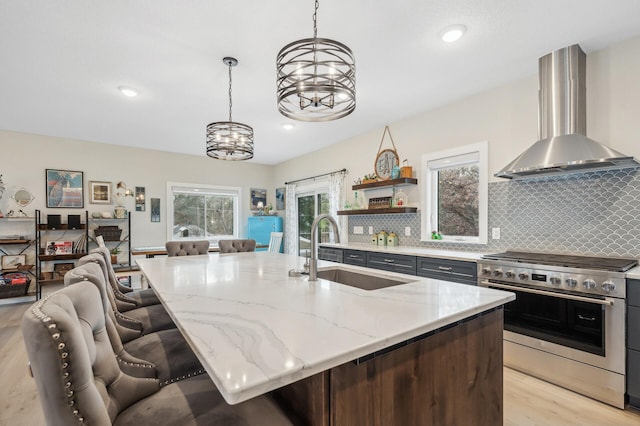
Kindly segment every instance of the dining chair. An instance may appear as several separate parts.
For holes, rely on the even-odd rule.
[[[233,239],[229,240],[219,240],[218,244],[220,253],[228,253],[247,252],[251,252],[255,251],[256,243],[255,239]]]
[[[270,240],[269,244],[268,251],[269,252],[279,253],[282,243],[284,233],[282,232],[271,232],[270,236]]]
[[[210,244],[208,240],[191,240],[187,241],[168,241],[165,245],[168,257],[178,256],[195,255],[199,255],[208,254]]]
[[[112,348],[98,288],[87,282],[81,282],[64,288],[35,303],[23,315],[21,327],[32,373],[35,380],[46,424],[52,426],[77,424],[131,426],[152,424],[193,425],[288,425],[292,424],[276,404],[267,396],[260,396],[236,405],[227,405],[207,374],[203,374],[161,387],[158,379],[134,377],[123,372]]]

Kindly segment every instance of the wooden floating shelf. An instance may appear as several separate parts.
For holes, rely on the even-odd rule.
[[[391,214],[413,213],[417,213],[417,207],[397,207],[393,208],[388,208],[368,209],[346,210],[338,211],[337,214],[340,215],[368,215]]]
[[[15,239],[11,240],[0,240],[0,245],[7,244],[5,245],[16,244],[26,244],[31,242],[31,240],[21,239]]]
[[[396,179],[392,179],[380,181],[369,183],[358,184],[352,186],[352,190],[365,189],[370,189],[374,188],[391,186],[406,185],[417,185],[417,178],[398,178]]]
[[[49,228],[48,229],[47,224],[40,224],[39,226],[39,230],[59,231],[62,230],[83,230],[86,228],[86,224],[81,224],[79,228],[70,228],[69,229],[68,224],[60,224],[58,227],[54,228]]]

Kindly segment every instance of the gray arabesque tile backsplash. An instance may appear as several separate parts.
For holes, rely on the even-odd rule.
[[[420,214],[370,215],[348,216],[349,230],[349,243],[369,243],[368,227],[373,226],[374,233],[383,230],[398,233],[401,246],[409,246],[477,252],[497,252],[509,249],[518,250],[608,256],[640,257],[640,168],[585,173],[517,181],[493,182],[489,184],[489,243],[485,245],[420,242]],[[491,230],[498,226],[501,231],[501,240],[491,240]],[[364,226],[365,235],[353,234],[353,226]],[[410,226],[412,235],[404,236],[405,226]]]

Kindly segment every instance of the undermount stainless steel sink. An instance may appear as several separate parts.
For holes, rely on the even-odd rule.
[[[317,272],[317,278],[324,279],[334,282],[366,290],[374,290],[413,282],[416,280],[386,277],[336,267],[319,270]]]

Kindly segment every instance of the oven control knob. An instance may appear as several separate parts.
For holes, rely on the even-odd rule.
[[[483,267],[481,273],[484,275],[490,275],[491,273],[491,268],[489,267]]]
[[[562,281],[560,276],[551,276],[550,279],[551,284],[555,285],[559,285],[563,282]]]
[[[615,284],[610,280],[605,280],[607,281],[603,282],[601,286],[604,291],[607,292],[611,292],[615,290],[616,288]]]
[[[593,279],[586,279],[583,283],[583,287],[588,290],[590,290],[595,288],[597,284],[596,283]]]
[[[508,278],[514,278],[515,276],[515,272],[512,270],[510,270],[506,272],[505,275]]]
[[[577,286],[577,280],[574,278],[569,278],[565,280],[565,282],[568,287],[572,287],[572,288]]]
[[[502,276],[503,274],[503,273],[502,269],[497,269],[493,271],[493,275],[496,276]]]
[[[522,280],[527,280],[529,276],[528,273],[524,272],[521,272],[518,274],[518,278]]]

